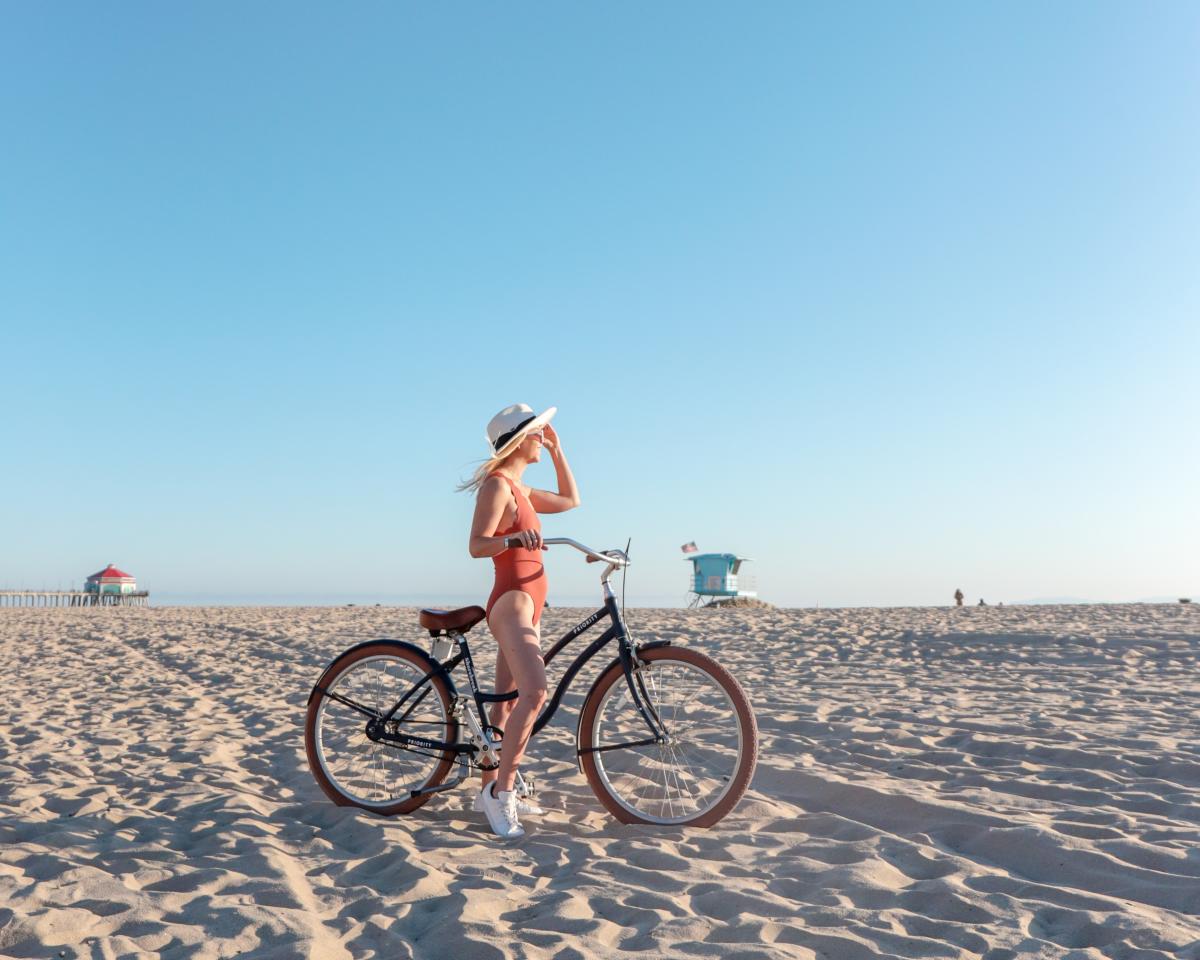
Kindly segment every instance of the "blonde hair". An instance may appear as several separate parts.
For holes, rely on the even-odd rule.
[[[457,485],[456,492],[477,492],[489,476],[509,459],[516,451],[514,450],[502,457],[493,456],[480,464],[469,479]]]

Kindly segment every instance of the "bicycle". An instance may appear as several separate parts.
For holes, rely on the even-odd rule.
[[[664,640],[635,644],[609,581],[614,572],[630,564],[624,550],[595,551],[569,538],[550,538],[543,544],[572,546],[606,567],[600,575],[604,605],[565,633],[543,657],[547,664],[576,638],[606,618],[610,626],[572,661],[534,723],[529,741],[549,723],[578,672],[614,638],[619,652],[598,675],[581,706],[576,734],[576,761],[603,807],[621,822],[710,828],[733,809],[749,787],[758,757],[757,723],[749,701],[735,677],[708,655]],[[518,693],[481,692],[466,634],[486,616],[481,606],[452,610],[421,609],[418,622],[431,633],[430,650],[393,638],[369,640],[347,649],[328,665],[309,694],[305,724],[305,747],[311,771],[324,793],[338,805],[353,806],[388,816],[412,812],[435,795],[470,779],[473,769],[496,769],[502,747],[502,731],[488,724],[485,704],[515,699]],[[460,694],[451,673],[463,663],[472,695]],[[532,778],[518,776],[517,792],[533,796]],[[451,781],[445,779],[457,762],[460,770]]]

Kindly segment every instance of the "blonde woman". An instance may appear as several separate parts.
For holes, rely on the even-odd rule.
[[[493,704],[490,723],[504,732],[501,762],[497,771],[483,771],[483,787],[474,807],[484,811],[494,832],[504,839],[523,836],[519,813],[542,813],[540,809],[518,798],[514,792],[516,773],[537,716],[546,699],[546,675],[540,647],[540,618],[547,594],[547,581],[542,561],[542,537],[538,514],[563,512],[580,505],[578,490],[558,436],[549,423],[557,410],[553,406],[538,416],[528,405],[518,404],[504,408],[488,423],[487,436],[492,455],[461,489],[478,491],[469,541],[471,557],[492,557],[495,565],[495,583],[486,607],[488,625],[499,646],[495,688],[497,692],[518,691],[516,700]],[[557,472],[557,493],[527,487],[521,479],[528,465],[539,462],[543,450],[548,451]]]

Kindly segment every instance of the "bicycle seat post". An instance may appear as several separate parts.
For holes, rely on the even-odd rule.
[[[456,636],[455,631],[448,634],[438,635],[431,638],[430,651],[431,656],[439,662],[443,662],[451,656],[455,644]]]

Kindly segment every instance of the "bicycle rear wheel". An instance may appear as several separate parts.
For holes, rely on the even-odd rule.
[[[451,694],[443,678],[435,673],[426,681],[430,665],[421,654],[393,643],[380,643],[358,648],[335,661],[325,676],[324,692],[316,690],[307,710],[305,725],[305,745],[310,769],[323,792],[338,805],[359,807],[385,816],[409,813],[428,801],[430,795],[412,797],[412,791],[441,784],[455,761],[453,752],[403,746],[370,738],[366,733],[369,720],[383,716],[405,693],[425,682],[388,724],[388,731],[451,744],[458,740],[458,723],[453,719]]]
[[[641,697],[647,699],[669,735],[668,743],[643,743],[652,736],[631,695],[620,662],[616,662],[598,679],[583,707],[580,722],[581,765],[594,792],[606,809],[622,822],[711,827],[733,809],[749,787],[757,761],[758,741],[756,720],[744,691],[728,671],[709,656],[688,648],[657,647],[637,653],[644,666],[635,675]]]

